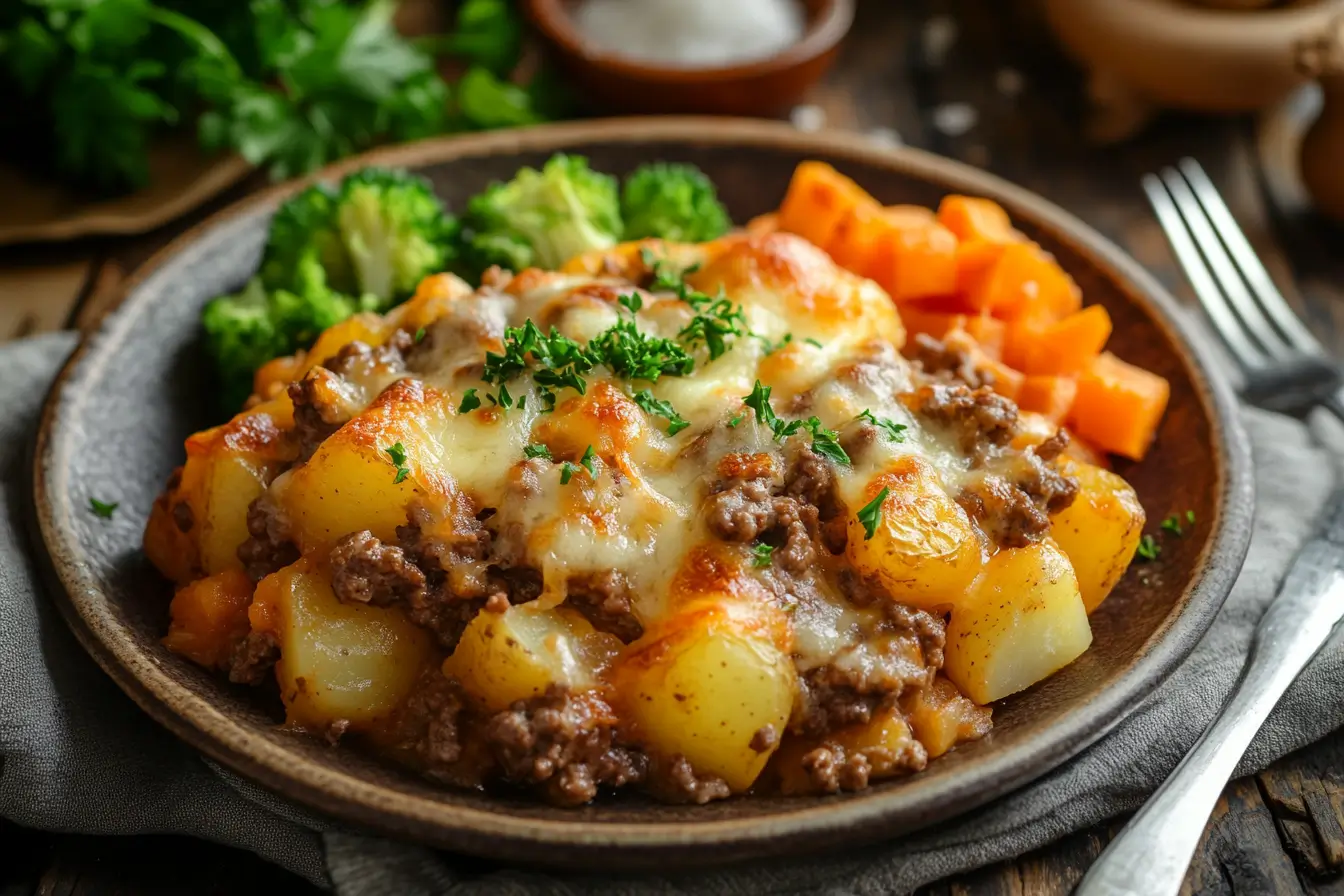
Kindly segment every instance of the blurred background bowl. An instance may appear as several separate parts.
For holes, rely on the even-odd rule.
[[[763,60],[722,67],[681,67],[643,61],[613,53],[586,40],[574,23],[572,0],[525,0],[526,11],[577,90],[602,111],[657,114],[682,113],[757,116],[777,113],[794,105],[808,87],[820,78],[834,61],[842,41],[853,23],[855,0],[805,0],[808,24],[800,40],[782,51]]]

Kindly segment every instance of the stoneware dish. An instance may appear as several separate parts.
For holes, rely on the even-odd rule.
[[[808,24],[801,39],[776,55],[758,61],[725,67],[687,68],[644,62],[607,52],[586,42],[571,18],[572,0],[526,0],[528,14],[566,74],[594,105],[606,111],[633,113],[685,113],[760,116],[782,111],[796,103],[805,91],[829,69],[854,19],[855,0],[805,0]]]
[[[833,163],[888,203],[936,204],[946,192],[981,194],[1003,203],[1021,229],[1057,256],[1091,301],[1105,305],[1115,321],[1114,351],[1172,381],[1172,404],[1148,461],[1117,467],[1134,484],[1154,522],[1174,510],[1194,509],[1200,523],[1190,537],[1170,540],[1159,561],[1133,569],[1092,620],[1095,636],[1091,649],[1063,672],[996,706],[994,732],[931,763],[926,772],[858,793],[822,798],[740,798],[698,807],[663,806],[631,796],[573,811],[446,789],[363,755],[280,729],[279,702],[231,685],[162,648],[170,589],[140,553],[141,534],[153,498],[182,455],[182,438],[212,420],[196,320],[206,299],[241,286],[257,264],[272,209],[303,184],[282,185],[226,210],[173,242],[128,281],[122,302],[85,340],[58,378],[46,406],[35,454],[36,519],[47,548],[61,610],[91,655],[151,716],[210,757],[286,797],[351,823],[461,851],[551,865],[619,867],[682,866],[848,845],[893,837],[983,804],[1058,766],[1116,724],[1184,658],[1217,613],[1245,557],[1253,500],[1247,444],[1228,387],[1210,375],[1209,360],[1180,327],[1173,300],[1134,261],[1078,220],[1036,196],[977,170],[911,149],[878,149],[849,136],[807,135],[774,123],[672,118],[607,120],[426,142],[369,154],[321,172],[326,179],[370,163],[421,171],[453,205],[523,165],[539,165],[554,151],[583,153],[598,169],[620,174],[651,158],[695,162],[714,179],[737,222],[775,208],[798,161],[814,157]],[[100,520],[86,509],[92,497],[121,503],[114,520]]]

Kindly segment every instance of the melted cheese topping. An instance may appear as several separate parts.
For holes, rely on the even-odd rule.
[[[346,445],[379,462],[368,475],[393,480],[388,446],[402,444],[410,472],[386,518],[355,508],[297,520],[301,548],[327,543],[357,526],[389,539],[410,500],[446,503],[466,495],[474,509],[492,511],[488,526],[508,542],[517,562],[542,572],[542,606],[561,603],[572,577],[618,569],[629,582],[635,613],[646,628],[699,591],[752,593],[767,601],[779,600],[768,570],[754,567],[749,545],[726,544],[708,533],[701,505],[723,470],[742,463],[767,464],[780,477],[790,453],[811,439],[806,430],[780,441],[742,403],[757,381],[772,388],[771,404],[782,419],[816,416],[827,429],[851,433],[863,411],[908,427],[903,441],[879,437],[848,465],[835,464],[838,493],[850,517],[863,505],[866,485],[900,458],[917,454],[937,473],[938,486],[954,497],[969,464],[952,443],[920,425],[897,397],[912,388],[910,365],[897,354],[905,335],[894,305],[877,285],[837,267],[826,254],[796,236],[772,235],[730,238],[700,247],[666,247],[679,259],[700,261],[687,284],[712,296],[720,291],[742,308],[751,334],[729,339],[727,352],[711,361],[701,346],[690,374],[631,383],[600,366],[585,375],[586,391],[557,390],[554,411],[547,412],[529,369],[506,384],[517,405],[461,411],[465,397],[497,391],[480,379],[486,352],[502,352],[505,328],[534,322],[584,343],[633,314],[617,300],[637,291],[644,302],[632,319],[645,335],[675,339],[697,312],[674,295],[637,290],[632,281],[574,265],[564,274],[532,270],[476,292],[447,274],[428,279],[412,301],[393,311],[378,327],[362,321],[358,338],[377,344],[398,329],[425,332],[410,354],[414,387],[404,373],[377,367],[324,377],[323,384],[355,417],[320,447],[311,461],[280,477],[270,488],[280,506],[309,506],[319,478],[330,489],[317,497],[336,505],[344,501],[333,480],[338,449]],[[793,624],[787,638],[801,670],[817,666],[854,650],[875,623],[875,611],[856,609],[820,573],[813,573],[804,598],[787,607]],[[666,420],[646,414],[631,397],[644,388],[671,404],[690,425],[669,437]],[[527,458],[524,447],[546,446],[551,458]],[[578,465],[591,445],[592,473]]]

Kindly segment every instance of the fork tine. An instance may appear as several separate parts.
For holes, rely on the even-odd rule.
[[[1265,353],[1250,341],[1241,322],[1234,314],[1194,244],[1191,236],[1174,202],[1162,180],[1152,173],[1143,175],[1141,182],[1162,228],[1209,318],[1236,361],[1243,369],[1252,370],[1263,367],[1267,360]]]
[[[1250,337],[1260,345],[1268,355],[1278,360],[1291,360],[1297,353],[1270,323],[1259,305],[1251,295],[1189,186],[1180,173],[1169,167],[1161,170],[1161,175],[1195,242],[1233,310],[1242,321]]]
[[[1179,162],[1180,169],[1212,223],[1214,228],[1265,312],[1285,339],[1302,351],[1323,356],[1324,350],[1277,288],[1219,193],[1202,167],[1195,159],[1186,157]]]

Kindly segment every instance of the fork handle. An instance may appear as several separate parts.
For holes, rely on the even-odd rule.
[[[1175,770],[1119,834],[1085,876],[1074,896],[1175,896],[1179,891],[1192,857],[1219,796],[1252,739],[1289,685],[1326,641],[1344,614],[1344,549],[1324,540],[1313,540],[1302,549],[1276,597],[1259,624],[1240,681],[1222,711]]]

